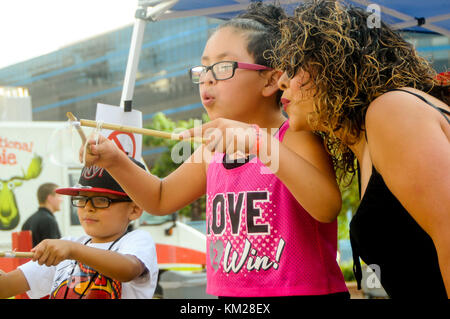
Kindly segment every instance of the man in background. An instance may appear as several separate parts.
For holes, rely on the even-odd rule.
[[[60,206],[62,201],[62,197],[54,191],[58,188],[58,185],[51,183],[44,183],[38,188],[37,195],[39,206],[39,210],[29,217],[22,226],[22,230],[31,230],[32,234],[32,243],[34,247],[40,243],[43,239],[60,239],[61,237],[60,231],[54,215],[55,212],[60,210]]]

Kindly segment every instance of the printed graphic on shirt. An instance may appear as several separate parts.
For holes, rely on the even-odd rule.
[[[112,279],[96,273],[95,270],[83,264],[77,263],[76,265],[68,266],[60,270],[56,277],[54,289],[52,289],[51,298],[58,299],[78,299],[82,296],[82,299],[121,299],[122,286],[121,282],[116,281]],[[75,267],[73,274],[70,277],[73,267]]]
[[[276,218],[276,208],[270,200],[270,192],[264,191],[245,191],[237,193],[216,193],[213,198],[208,197],[208,204],[211,212],[207,217],[207,233],[209,241],[208,253],[211,266],[216,273],[219,269],[225,273],[238,273],[273,269],[278,270],[286,242],[278,233],[277,229],[273,228],[273,218]]]

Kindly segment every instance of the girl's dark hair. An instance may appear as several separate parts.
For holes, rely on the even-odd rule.
[[[372,13],[360,8],[345,5],[339,1],[329,0],[314,0],[301,4],[296,10],[294,16],[283,21],[281,27],[281,38],[273,54],[276,67],[286,71],[289,76],[293,76],[301,69],[309,72],[317,90],[314,110],[308,120],[313,128],[318,124],[325,128],[325,142],[329,151],[333,156],[336,167],[345,174],[355,172],[355,157],[348,147],[359,140],[365,126],[365,117],[369,104],[376,98],[394,88],[411,87],[427,92],[448,103],[448,87],[439,86],[435,79],[436,73],[425,59],[419,56],[413,46],[402,38],[399,34],[381,21],[379,26],[374,26],[368,23]],[[338,129],[342,133],[339,140],[335,134]]]
[[[242,32],[246,35],[248,43],[247,50],[254,58],[256,64],[264,65],[270,67],[274,67],[273,59],[271,55],[275,46],[281,35],[279,25],[280,21],[288,17],[283,10],[278,4],[268,4],[260,2],[252,2],[245,12],[230,20],[220,25],[217,30],[227,27],[231,27]],[[277,93],[277,103],[281,100],[282,90]]]
[[[273,67],[272,62],[273,60],[269,56],[276,43],[280,38],[279,22],[287,17],[284,11],[280,6],[272,4],[267,4],[260,2],[252,2],[245,12],[230,20],[220,25],[217,29],[221,29],[227,27],[232,27],[246,33],[248,40],[248,45],[247,50],[255,58],[255,63],[271,67]]]
[[[280,38],[280,33],[279,22],[287,17],[284,11],[279,5],[271,4],[267,4],[260,2],[252,2],[245,12],[230,20],[220,25],[217,30],[227,27],[231,27],[237,30],[241,30],[246,34],[248,41],[247,51],[255,58],[255,63],[271,67],[273,67],[273,60],[269,56],[276,43]]]

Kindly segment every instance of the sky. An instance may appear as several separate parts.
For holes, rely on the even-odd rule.
[[[69,44],[134,23],[134,15],[137,8],[138,0],[0,0],[0,68],[20,62],[54,51]]]

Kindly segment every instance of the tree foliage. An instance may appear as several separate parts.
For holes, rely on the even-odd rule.
[[[178,168],[183,163],[177,163],[172,160],[172,149],[179,143],[186,143],[190,144],[191,155],[194,150],[194,144],[186,141],[182,142],[176,140],[172,140],[150,136],[143,136],[143,145],[149,147],[158,147],[162,148],[162,151],[151,167],[150,170],[152,174],[161,178],[165,177]],[[144,127],[160,131],[178,133],[187,129],[193,128],[197,120],[200,124],[200,120],[194,119],[174,121],[163,114],[164,113],[159,112],[152,118],[152,122]],[[202,197],[179,211],[178,213],[189,217],[193,220],[199,220],[204,219],[205,205],[205,196]],[[203,123],[210,121],[205,113],[201,121]]]
[[[359,205],[359,198],[358,183],[357,178],[353,178],[350,184],[344,182],[340,185],[342,200],[342,205],[340,213],[338,217],[338,239],[349,239],[349,224],[351,219]]]

